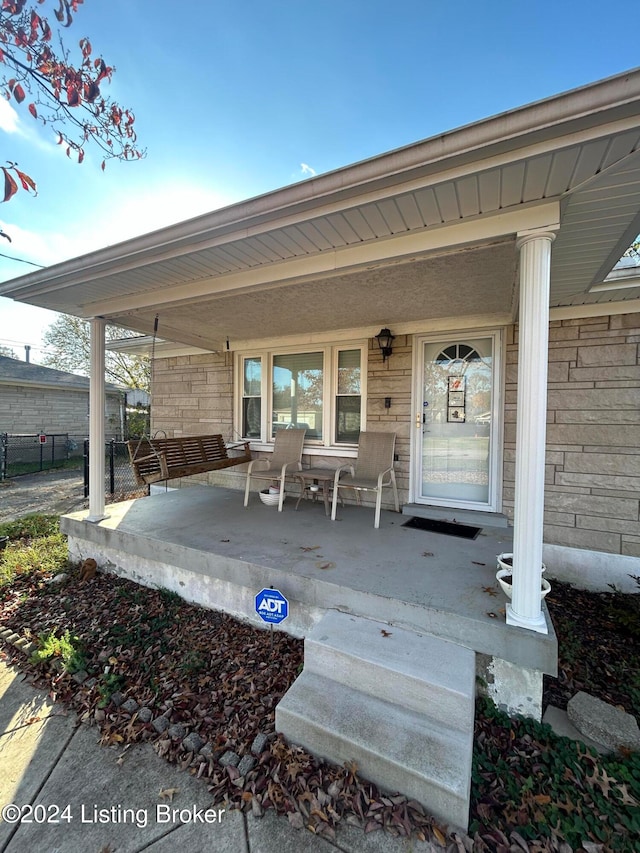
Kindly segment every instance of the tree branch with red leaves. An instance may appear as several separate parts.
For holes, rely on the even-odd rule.
[[[25,102],[32,117],[51,127],[58,136],[58,144],[65,146],[67,155],[83,162],[86,144],[96,144],[103,154],[102,170],[109,159],[134,160],[142,158],[146,152],[138,147],[134,114],[102,94],[100,85],[110,81],[115,69],[107,64],[101,56],[93,58],[92,45],[87,37],[79,41],[80,55],[78,64],[73,64],[61,41],[57,51],[51,45],[53,34],[48,21],[36,10],[47,0],[0,0],[0,91],[8,101],[20,104]],[[35,181],[10,161],[4,170],[4,201],[8,201],[17,191],[19,182],[25,190],[36,191]],[[83,0],[53,0],[55,17],[62,27],[69,27]]]

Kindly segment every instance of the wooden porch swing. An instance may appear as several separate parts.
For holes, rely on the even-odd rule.
[[[227,445],[220,433],[210,435],[173,437],[143,436],[139,439],[128,440],[127,445],[131,463],[137,484],[141,486],[239,465],[252,460],[249,441]],[[155,316],[151,355],[151,379],[153,374],[158,326],[158,315]],[[229,451],[239,451],[238,455],[229,456]]]
[[[132,466],[137,484],[142,486],[163,481],[225,468],[249,462],[252,458],[249,442],[228,447],[220,434],[166,438],[148,438],[127,440],[127,445]],[[228,456],[228,450],[242,450],[238,456]]]

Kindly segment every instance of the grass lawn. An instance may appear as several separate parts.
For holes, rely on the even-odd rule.
[[[274,734],[274,707],[303,667],[303,643],[278,631],[272,635],[220,613],[191,606],[169,591],[147,589],[121,578],[100,574],[82,583],[78,566],[67,565],[65,540],[58,530],[57,517],[35,516],[0,526],[0,535],[10,538],[0,557],[0,624],[32,639],[36,649],[29,659],[11,646],[3,646],[4,656],[28,671],[56,697],[76,710],[83,721],[99,726],[104,746],[150,741],[158,753],[204,781],[214,798],[257,813],[269,807],[288,817],[292,825],[332,838],[340,821],[361,826],[367,832],[383,830],[475,853],[516,851],[601,852],[640,850],[640,753],[626,753],[602,757],[530,720],[507,718],[485,699],[477,702],[470,830],[467,836],[450,836],[421,806],[401,795],[387,795],[359,776],[356,765],[338,767],[319,760]],[[555,582],[547,599],[559,639],[559,678],[545,680],[545,700],[562,707],[575,692],[583,689],[640,717],[640,597],[615,593],[586,593]],[[192,750],[183,748],[182,739],[155,728],[152,721],[162,714],[185,734],[195,733]],[[218,761],[229,750],[246,759],[242,772]],[[251,767],[251,747],[258,735],[266,736],[263,749]],[[64,570],[68,576],[62,583],[50,584],[51,577]]]

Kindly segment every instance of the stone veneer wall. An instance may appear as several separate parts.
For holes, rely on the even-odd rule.
[[[550,322],[550,327],[544,543],[634,557],[640,556],[640,313]],[[504,511],[512,516],[514,494],[517,361],[517,330],[510,328],[507,346],[504,479]]]
[[[411,337],[404,335],[398,335],[393,342],[393,354],[383,363],[376,339],[369,340],[367,391],[367,431],[396,432],[396,457],[395,470],[401,507],[408,499],[410,460],[410,433],[412,421],[411,412],[412,384],[412,354]],[[383,494],[383,506],[393,507],[391,489],[384,489]],[[385,397],[391,397],[391,405],[389,409],[385,408]]]
[[[174,357],[156,360],[153,376],[152,432],[161,429],[169,436],[221,433],[226,439],[232,436],[233,414],[233,357],[228,353]],[[396,431],[398,436],[396,448],[396,475],[401,503],[407,500],[409,471],[409,443],[411,388],[411,346],[406,336],[398,336],[394,342],[393,355],[384,364],[375,340],[369,342],[367,425],[368,430]],[[186,486],[202,483],[244,489],[246,478],[246,464],[215,472],[184,478],[179,485]],[[303,456],[303,467],[336,467],[350,459],[332,455],[323,455]],[[382,506],[393,507],[390,490],[384,489]],[[391,407],[387,410],[384,405],[384,397],[391,397]],[[364,503],[373,503],[364,496]]]
[[[49,388],[42,388],[5,384],[0,387],[0,433],[19,434],[31,434],[43,432],[50,434],[68,433],[73,436],[89,436],[89,391]],[[106,395],[105,420],[105,433],[107,439],[121,439],[121,396],[112,393]]]
[[[640,556],[640,313],[558,321],[550,323],[545,540],[547,544],[628,556]],[[229,438],[232,434],[233,358],[227,353],[159,359],[154,367],[154,397],[152,429],[164,429],[169,436],[218,432]],[[391,357],[383,364],[375,339],[369,342],[367,405],[367,430],[394,430],[398,434],[396,471],[401,503],[408,499],[411,425],[412,353],[410,336],[397,336]],[[503,511],[512,518],[515,480],[515,436],[517,365],[517,326],[507,330],[503,491]],[[183,480],[181,486],[203,482],[244,489],[246,466],[240,466]],[[304,466],[337,466],[342,460],[338,456],[303,456]],[[385,489],[384,506],[391,506],[390,492]],[[384,408],[385,397],[391,397],[391,408]]]

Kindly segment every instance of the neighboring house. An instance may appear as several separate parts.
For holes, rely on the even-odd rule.
[[[0,433],[19,434],[68,434],[75,437],[89,436],[89,378],[7,357],[0,356]],[[106,387],[104,413],[105,438],[121,439],[123,435],[125,390],[110,384]]]
[[[435,508],[455,517],[466,511],[507,517],[513,525],[516,574],[506,622],[536,631],[547,631],[539,600],[539,571],[542,554],[558,574],[600,584],[627,581],[640,555],[640,422],[638,413],[640,316],[640,278],[632,268],[609,274],[640,229],[640,70],[635,70],[461,128],[84,256],[0,285],[0,294],[91,320],[97,362],[103,355],[106,320],[151,336],[155,325],[165,342],[155,349],[152,428],[174,435],[214,432],[251,440],[255,452],[269,454],[278,425],[307,424],[304,464],[337,464],[354,457],[359,430],[394,430],[397,434],[397,468],[402,503],[426,515]],[[383,359],[376,338],[385,327],[393,332],[392,354]],[[207,480],[241,487],[243,474],[230,470]],[[104,511],[103,496],[94,491],[89,518],[99,519]],[[93,435],[100,439],[101,421],[96,418]],[[94,392],[103,394],[97,369]]]

